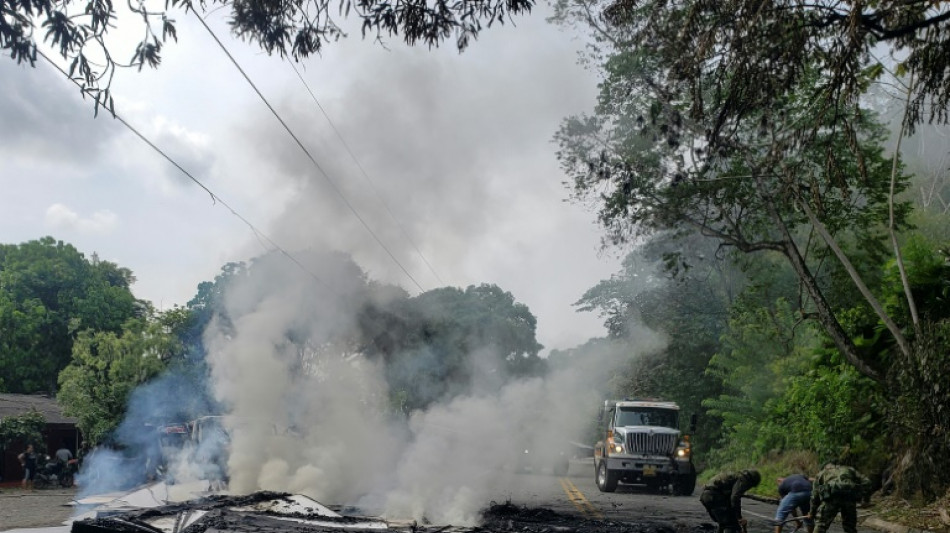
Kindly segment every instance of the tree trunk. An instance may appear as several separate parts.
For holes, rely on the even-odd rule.
[[[769,194],[760,176],[756,173],[755,178],[757,191],[766,206],[770,216],[781,234],[785,248],[783,253],[788,259],[808,294],[815,304],[819,322],[848,362],[852,364],[860,373],[876,381],[882,381],[883,377],[862,359],[853,341],[838,321],[834,313],[823,294],[793,238],[787,226],[775,207],[773,198]]]
[[[905,104],[905,110],[893,155],[888,203],[889,219],[888,227],[905,295],[911,316],[915,334],[919,337],[921,333],[920,320],[908,277],[897,237],[894,205],[895,197],[896,181],[901,144],[905,133],[911,97],[913,91],[915,79],[913,70],[911,72]]]
[[[855,285],[895,339],[904,356],[910,357],[912,353],[910,345],[903,333],[868,288],[846,255],[824,225],[816,216],[808,204],[806,200],[801,200],[799,204],[816,230],[839,260],[852,279]]]

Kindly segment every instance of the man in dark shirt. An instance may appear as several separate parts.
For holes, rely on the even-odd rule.
[[[775,517],[775,533],[781,533],[783,523],[789,515],[798,516],[800,510],[802,515],[808,516],[810,512],[810,502],[812,491],[812,483],[807,477],[801,474],[794,474],[784,478],[779,478],[778,490],[781,498]],[[804,523],[808,533],[812,533],[814,529],[814,522],[809,518],[804,518]]]
[[[24,469],[24,478],[22,482],[23,489],[33,491],[33,480],[36,473],[37,463],[37,457],[32,444],[28,444],[26,450],[17,457],[19,459]]]
[[[718,525],[717,533],[740,533],[744,528],[747,522],[742,516],[741,507],[741,498],[743,494],[760,483],[761,477],[757,470],[744,470],[738,473],[721,473],[711,479],[706,485],[700,497],[700,501],[706,509],[709,515]]]

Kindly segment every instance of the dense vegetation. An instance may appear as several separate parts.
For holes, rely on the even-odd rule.
[[[492,384],[481,380],[479,387],[500,387],[509,379],[543,374],[545,367],[535,335],[536,317],[510,293],[490,284],[458,288],[440,288],[411,297],[400,288],[373,282],[346,254],[306,252],[297,255],[309,264],[306,272],[279,254],[269,254],[245,263],[228,263],[214,280],[201,283],[188,305],[161,312],[131,295],[132,272],[111,263],[87,258],[73,247],[48,237],[16,245],[0,245],[0,370],[6,379],[0,382],[0,392],[55,394],[69,416],[75,416],[86,439],[92,443],[112,440],[130,406],[133,390],[146,383],[147,409],[133,402],[138,425],[188,421],[218,409],[208,389],[204,334],[211,323],[222,332],[234,331],[235,322],[266,298],[287,296],[281,291],[302,291],[306,305],[283,329],[285,340],[305,354],[315,346],[331,345],[341,353],[359,353],[384,365],[393,411],[405,414],[470,390],[477,375],[491,376]]]
[[[661,2],[567,0],[557,3],[556,21],[586,28],[593,40],[583,58],[603,76],[594,112],[566,119],[558,132],[559,156],[576,199],[597,205],[607,244],[646,243],[626,260],[624,272],[590,290],[577,304],[604,314],[611,336],[625,343],[624,324],[639,320],[670,335],[666,352],[640,363],[617,385],[618,391],[670,397],[706,415],[698,446],[705,463],[713,468],[793,457],[813,468],[818,461],[836,459],[853,463],[902,496],[940,497],[947,491],[950,442],[947,434],[950,398],[943,391],[950,365],[950,259],[946,229],[946,162],[936,164],[936,175],[919,171],[924,165],[894,156],[909,131],[927,120],[946,122],[946,83],[945,56],[933,56],[949,15],[945,8],[917,2],[829,3],[819,6],[798,2]],[[892,103],[904,110],[890,133],[876,111]],[[632,294],[627,287],[646,274],[667,281]],[[871,52],[874,45],[893,52],[886,62]]]

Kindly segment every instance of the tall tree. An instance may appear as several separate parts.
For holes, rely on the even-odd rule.
[[[614,243],[661,230],[698,231],[726,246],[746,253],[767,251],[783,255],[795,271],[810,300],[809,309],[851,364],[864,374],[882,380],[879,361],[865,359],[838,320],[807,258],[811,253],[834,253],[905,353],[910,349],[902,331],[882,310],[835,237],[839,233],[853,228],[862,246],[877,246],[882,221],[886,220],[891,164],[882,154],[883,130],[869,111],[857,106],[828,106],[812,97],[826,82],[816,65],[800,74],[782,97],[766,108],[749,103],[741,121],[728,123],[729,142],[720,142],[714,108],[701,115],[691,109],[697,99],[720,103],[724,89],[709,75],[694,91],[674,90],[665,84],[670,72],[665,52],[629,37],[644,29],[632,24],[610,24],[610,15],[595,17],[591,5],[579,0],[562,6],[561,20],[581,20],[601,36],[607,51],[599,100],[594,115],[568,118],[557,135],[561,162],[571,179],[578,199],[598,198],[601,219]],[[906,205],[896,205],[895,219],[899,225],[906,214]],[[897,174],[895,190],[903,189],[907,177]],[[736,79],[747,74],[735,71]],[[741,100],[743,95],[728,93]]]
[[[78,331],[86,329],[101,331],[118,332],[129,318],[141,313],[144,306],[134,298],[129,287],[134,280],[131,271],[105,261],[87,259],[71,245],[45,237],[17,245],[0,245],[0,372],[5,378],[1,385],[6,391],[25,393],[56,390],[56,376],[70,361],[73,341]]]

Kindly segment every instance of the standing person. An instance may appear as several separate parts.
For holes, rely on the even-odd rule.
[[[842,517],[842,525],[845,533],[857,533],[857,503],[870,486],[869,480],[851,467],[828,462],[822,469],[814,480],[810,504],[816,520],[817,526],[814,533],[826,533],[834,520],[835,516],[840,512]]]
[[[779,484],[778,489],[781,500],[775,516],[775,533],[781,533],[783,523],[789,515],[798,516],[798,510],[806,517],[810,514],[810,503],[812,492],[812,482],[803,474],[794,474],[778,480]],[[814,523],[810,518],[803,518],[807,532],[812,533],[814,529]]]
[[[68,463],[73,457],[72,453],[68,446],[68,442],[63,438],[61,447],[55,452],[55,457],[58,461],[64,465]]]
[[[22,483],[23,489],[33,491],[33,480],[36,472],[37,464],[37,457],[32,444],[28,444],[26,450],[19,455],[18,458],[24,469],[24,477]]]
[[[747,522],[742,516],[741,507],[741,498],[743,494],[760,483],[761,477],[757,470],[752,469],[734,473],[721,473],[712,478],[705,486],[700,498],[709,515],[718,525],[717,533],[739,533],[744,530]]]

